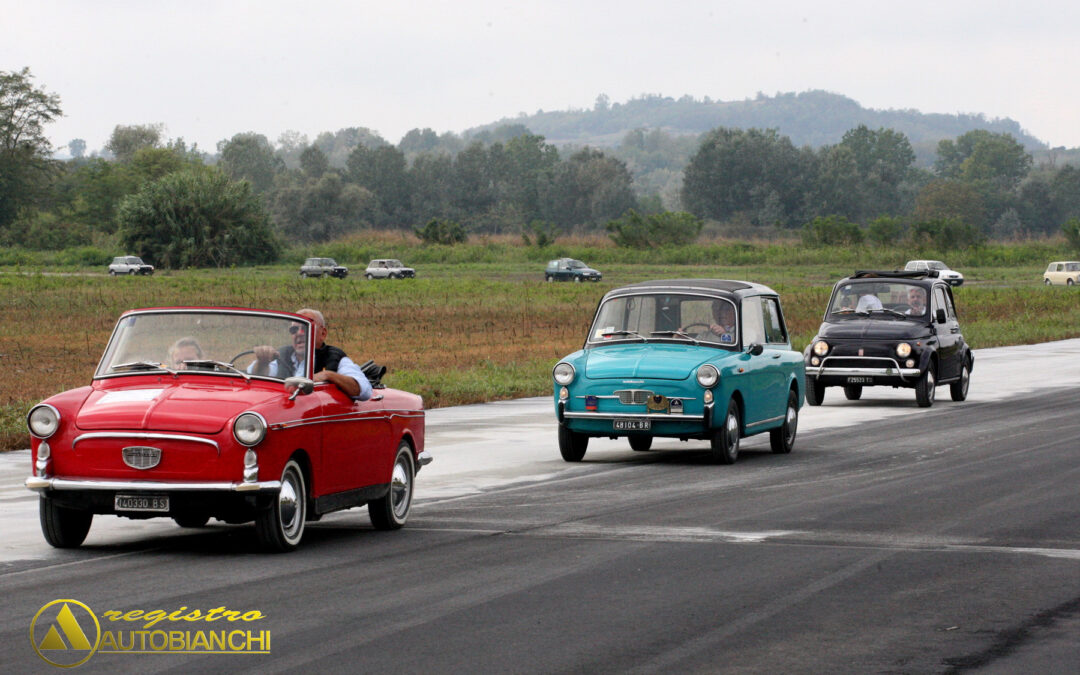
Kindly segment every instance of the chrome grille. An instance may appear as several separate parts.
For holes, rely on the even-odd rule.
[[[144,446],[130,446],[122,449],[122,455],[124,463],[130,467],[143,470],[155,467],[159,464],[161,457],[161,451],[159,448]]]
[[[653,392],[648,390],[629,389],[627,390],[619,390],[614,392],[621,404],[628,405],[641,405],[645,404]]]

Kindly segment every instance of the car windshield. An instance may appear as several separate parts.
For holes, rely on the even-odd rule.
[[[582,261],[575,260],[571,260],[568,264],[568,269],[584,269],[588,267]]]
[[[928,269],[935,270],[948,270],[949,268],[943,262],[939,261],[929,261],[927,264]]]
[[[925,316],[927,309],[927,292],[924,287],[909,283],[890,281],[864,281],[843,284],[834,292],[828,314],[830,320],[848,317],[870,318],[883,318],[887,319]]]
[[[401,267],[403,266],[400,260],[390,260],[388,264],[393,267]]]
[[[309,350],[306,323],[292,317],[267,313],[201,310],[165,310],[140,312],[123,317],[116,327],[94,377],[134,374],[156,371],[168,371],[176,374],[209,373],[247,378],[253,370],[255,346],[269,345],[278,350],[292,347],[295,338]]]
[[[659,294],[642,294],[612,298],[602,303],[589,333],[588,344],[594,345],[620,341],[656,342],[684,342],[734,348],[738,342],[738,324],[735,304],[729,300],[701,295],[663,293]]]

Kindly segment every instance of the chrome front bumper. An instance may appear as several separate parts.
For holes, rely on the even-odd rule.
[[[46,478],[31,476],[25,480],[25,485],[28,489],[39,492],[50,490],[82,491],[86,490],[103,491],[191,492],[207,491],[214,492],[275,492],[281,489],[281,481],[237,482],[174,482],[152,481],[128,481],[80,479]]]
[[[562,413],[562,417],[568,419],[598,419],[602,420],[629,419],[648,419],[656,421],[700,422],[705,419],[705,415],[697,415],[662,413],[618,413],[596,412],[572,412],[566,411]]]

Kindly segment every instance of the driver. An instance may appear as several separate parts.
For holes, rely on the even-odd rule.
[[[707,339],[718,340],[726,343],[733,342],[736,331],[736,316],[734,308],[730,302],[719,300],[713,300],[712,311],[714,322],[708,326],[707,330],[697,335],[698,339]]]
[[[905,313],[913,316],[920,316],[926,313],[926,294],[925,289],[917,287],[911,287],[908,292],[908,300],[909,308]]]
[[[192,337],[184,337],[177,340],[168,350],[168,365],[177,370],[186,369],[187,365],[183,362],[187,360],[200,360],[204,358],[202,350],[197,340]]]
[[[301,309],[295,313],[313,320],[314,326],[315,359],[313,380],[317,382],[328,381],[333,383],[347,395],[356,400],[362,401],[370,399],[372,392],[371,385],[361,369],[340,348],[325,344],[328,331],[323,313],[313,309]],[[273,377],[304,376],[306,372],[306,325],[293,324],[289,327],[292,343],[277,349],[269,345],[256,346],[254,350],[255,360],[248,370]]]

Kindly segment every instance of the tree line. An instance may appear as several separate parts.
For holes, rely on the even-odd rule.
[[[317,244],[371,228],[412,230],[425,241],[460,240],[467,232],[518,233],[541,246],[568,232],[607,231],[618,245],[642,247],[694,241],[706,220],[801,234],[808,243],[891,242],[907,237],[972,244],[984,237],[1053,234],[1080,218],[1080,168],[1033,165],[1033,158],[1013,136],[979,129],[939,143],[933,168],[917,167],[909,139],[898,131],[857,126],[834,145],[799,147],[775,130],[718,128],[696,137],[675,137],[658,130],[632,130],[616,149],[558,148],[521,124],[508,124],[463,138],[426,129],[409,131],[396,146],[363,127],[321,134],[312,142],[290,131],[273,144],[263,134],[241,133],[219,143],[212,157],[178,139],[165,139],[161,125],[116,126],[101,156],[86,157],[84,141],[70,142],[71,160],[57,161],[43,129],[62,113],[59,97],[34,84],[29,70],[0,72],[0,244],[52,249],[92,245],[141,254],[163,268],[272,262],[287,244]],[[645,172],[665,177],[645,186],[634,180]]]

